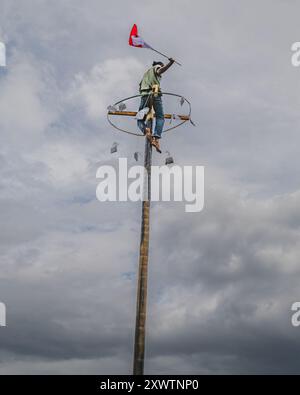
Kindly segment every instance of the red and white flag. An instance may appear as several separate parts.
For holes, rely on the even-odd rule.
[[[131,30],[129,38],[129,45],[134,47],[141,48],[147,48],[152,50],[153,51],[154,51],[160,55],[170,60],[168,56],[159,51],[152,47],[144,41],[144,39],[138,35],[138,29],[136,24],[134,24]],[[176,63],[181,66],[181,64],[176,61],[173,61]]]
[[[136,24],[134,24],[131,30],[129,38],[129,45],[135,47],[144,48],[148,48],[152,49],[152,47],[146,43],[143,39],[143,38],[138,35],[138,29]]]

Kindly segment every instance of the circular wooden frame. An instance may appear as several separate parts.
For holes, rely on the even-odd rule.
[[[166,95],[170,96],[174,96],[179,98],[183,98],[186,103],[188,104],[189,108],[189,112],[187,115],[188,119],[184,120],[177,125],[163,130],[163,133],[173,130],[187,122],[191,119],[191,104],[186,98],[181,95],[175,94],[174,93],[162,92],[162,96]],[[126,130],[121,128],[117,126],[111,121],[110,116],[113,116],[108,111],[107,115],[107,119],[110,125],[117,130],[121,132],[133,135],[140,137],[144,137],[145,136],[141,133],[137,133]],[[114,107],[129,100],[143,96],[139,94],[140,95],[136,95],[129,97],[128,97],[113,104],[113,108]]]

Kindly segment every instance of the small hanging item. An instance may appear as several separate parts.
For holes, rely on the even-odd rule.
[[[110,104],[107,108],[108,111],[111,112],[116,112],[117,111],[116,107],[115,107],[111,105]]]
[[[138,162],[140,153],[139,152],[135,152],[134,154],[134,158],[136,162]]]
[[[179,117],[175,114],[171,114],[170,120],[169,124],[171,124],[173,120],[179,119],[177,118]]]
[[[172,114],[170,120],[169,124],[170,123],[171,124],[173,120],[179,120],[180,122],[181,118],[180,116],[176,114]]]
[[[180,104],[182,107],[184,103],[185,101],[185,100],[182,96],[180,99]]]
[[[149,111],[149,107],[145,107],[139,111],[138,112],[135,117],[136,120],[143,120],[148,113]]]
[[[172,157],[167,157],[165,163],[167,165],[174,164],[174,161]]]
[[[118,143],[114,142],[112,146],[110,151],[111,153],[112,154],[117,152],[117,148],[119,144]]]
[[[124,103],[120,103],[119,106],[119,111],[124,111],[126,108],[126,104]]]
[[[174,162],[173,158],[167,150],[166,153],[168,155],[165,161],[165,165],[175,164],[174,163]]]

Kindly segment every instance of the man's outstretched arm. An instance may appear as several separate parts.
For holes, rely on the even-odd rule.
[[[169,63],[166,65],[160,68],[159,69],[157,72],[158,75],[160,75],[164,73],[166,71],[172,66],[175,61],[174,59],[170,58],[169,59]]]

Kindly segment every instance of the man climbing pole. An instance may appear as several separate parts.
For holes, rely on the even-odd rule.
[[[147,117],[144,119],[137,121],[139,129],[143,132],[150,141],[152,145],[156,148],[157,152],[161,153],[159,141],[161,137],[163,129],[164,123],[164,115],[162,99],[162,94],[160,88],[160,82],[162,74],[170,68],[176,60],[169,58],[169,63],[165,65],[161,62],[153,62],[152,67],[146,71],[139,85],[139,91],[142,96],[140,105],[139,110],[140,111],[146,107],[150,109],[153,107],[155,114],[156,120],[155,129],[153,135],[151,133],[151,129],[147,121]]]

